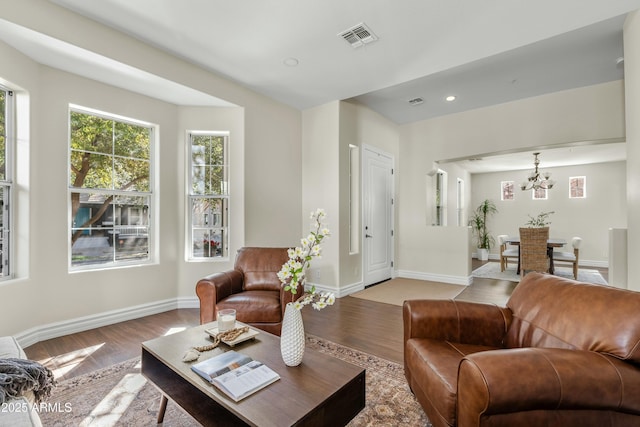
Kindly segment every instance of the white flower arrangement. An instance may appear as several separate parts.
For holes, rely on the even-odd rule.
[[[321,248],[320,244],[324,238],[330,235],[330,230],[321,222],[326,216],[324,209],[319,209],[311,213],[310,219],[312,220],[312,230],[308,236],[301,239],[301,246],[294,248],[290,248],[288,251],[289,260],[284,264],[278,273],[278,277],[284,286],[285,291],[290,291],[293,295],[297,294],[299,285],[306,295],[293,302],[293,306],[300,311],[305,305],[312,304],[313,309],[320,310],[329,305],[333,305],[335,301],[335,294],[328,292],[317,292],[314,285],[310,290],[305,291],[304,287],[306,280],[306,271],[310,266],[311,261],[315,258],[321,258]]]

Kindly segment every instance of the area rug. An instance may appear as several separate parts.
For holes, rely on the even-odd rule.
[[[503,272],[500,271],[500,264],[497,262],[489,262],[472,271],[472,277],[486,278],[519,282],[521,277],[516,272],[516,266],[511,266]],[[600,272],[596,270],[579,268],[578,273],[578,281],[590,283],[607,285],[607,281],[603,277]],[[556,267],[554,270],[554,275],[567,278],[573,279],[573,272],[571,268],[563,267]]]
[[[44,427],[93,426],[124,426],[131,427],[156,425],[156,419],[159,406],[159,391],[140,374],[140,360],[137,358],[61,382],[48,400],[46,410],[40,412]],[[348,425],[353,427],[370,426],[432,426],[407,385],[402,365],[310,335],[307,338],[307,347],[362,367],[366,369],[366,406]],[[173,402],[169,402],[164,421],[164,426],[193,427],[200,425]]]
[[[350,295],[354,297],[390,304],[402,306],[405,300],[418,299],[452,299],[462,292],[466,286],[403,278],[394,278]]]

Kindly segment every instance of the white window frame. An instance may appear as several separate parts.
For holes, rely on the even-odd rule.
[[[13,164],[13,157],[15,141],[16,123],[16,109],[15,92],[6,86],[0,85],[0,90],[5,91],[5,111],[3,112],[5,121],[5,173],[4,180],[0,180],[0,186],[3,190],[3,202],[0,213],[2,216],[2,226],[0,236],[2,243],[0,260],[1,264],[0,281],[8,280],[13,278],[13,269],[14,263],[13,256],[14,252],[13,237],[15,233],[12,217],[14,199],[13,194],[14,171]]]
[[[115,255],[111,261],[107,262],[89,264],[73,265],[71,240],[68,241],[68,267],[70,272],[100,270],[145,265],[152,264],[154,260],[155,248],[155,207],[156,203],[155,178],[155,165],[157,160],[155,156],[155,148],[157,144],[157,125],[139,120],[86,107],[70,104],[67,118],[69,122],[67,173],[68,185],[68,217],[67,228],[71,237],[73,226],[71,199],[72,193],[97,194],[116,197],[120,196],[146,198],[148,209],[148,222],[145,226],[147,243],[147,255],[133,260],[119,259]],[[142,127],[149,129],[149,191],[126,191],[114,189],[90,188],[75,188],[70,181],[71,173],[70,173],[72,153],[71,142],[71,112],[91,115],[114,121]],[[127,224],[121,224],[122,205],[113,204],[113,219],[107,227],[114,227],[112,245],[116,245],[116,228],[127,227]],[[142,233],[136,229],[135,234]],[[117,211],[121,214],[116,216]]]
[[[229,160],[230,150],[230,133],[226,131],[205,131],[189,130],[186,135],[187,191],[186,212],[187,224],[185,248],[185,257],[188,262],[217,262],[229,260],[230,233],[231,226],[230,205],[231,198],[230,189],[230,164]],[[223,170],[223,179],[221,183],[222,187],[218,193],[195,192],[193,178],[193,147],[192,140],[194,136],[202,137],[203,136],[220,137],[224,138],[223,157],[223,162],[221,166]],[[194,224],[194,203],[196,199],[209,199],[221,201],[222,209],[219,226],[212,226],[208,223],[212,218],[215,224],[217,214],[213,213],[209,220],[203,220],[203,224]],[[200,248],[196,243],[196,240],[200,241],[199,233],[205,233],[206,237],[212,237],[209,233],[214,230],[219,231],[221,235],[220,242],[220,253],[216,250],[212,256],[210,246],[207,253],[204,247]],[[209,214],[203,214],[206,219]]]

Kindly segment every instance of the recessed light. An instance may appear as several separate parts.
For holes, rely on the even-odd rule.
[[[297,66],[299,64],[299,60],[296,58],[291,57],[289,58],[284,59],[283,63],[288,66],[293,67]]]
[[[456,96],[452,95],[450,95],[445,98],[446,101],[451,102],[455,100],[456,98]]]

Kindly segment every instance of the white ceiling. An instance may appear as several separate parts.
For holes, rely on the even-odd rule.
[[[475,0],[324,0],[320,1],[300,0],[134,0],[50,0],[55,3],[126,33],[291,106],[304,109],[332,101],[355,98],[399,124],[540,94],[622,78],[622,68],[616,66],[616,59],[622,55],[622,25],[625,13],[640,8],[640,0],[548,0],[526,1],[500,0],[479,1]],[[376,42],[354,49],[337,34],[359,23],[364,23],[379,37]],[[406,101],[416,97],[425,97],[425,104],[410,107]],[[456,102],[444,103],[443,96],[450,93],[458,95]],[[297,58],[298,66],[284,65],[287,58]]]
[[[242,0],[100,0],[48,0],[109,26],[295,108],[305,109],[336,100],[355,99],[399,124],[567,89],[622,79],[623,67],[616,62],[622,55],[622,26],[625,14],[640,7],[640,0],[544,0],[532,1],[492,0],[480,2],[475,0],[405,0],[393,2],[386,0]],[[225,105],[224,101],[80,49],[3,21],[0,26],[0,39],[18,48],[39,62],[152,96],[178,104]],[[359,23],[366,23],[379,40],[355,49],[337,34]],[[416,97],[424,98],[424,104],[410,106],[407,101]],[[453,103],[442,100],[448,93],[458,96]],[[299,61],[297,66],[285,65],[290,57]]]

